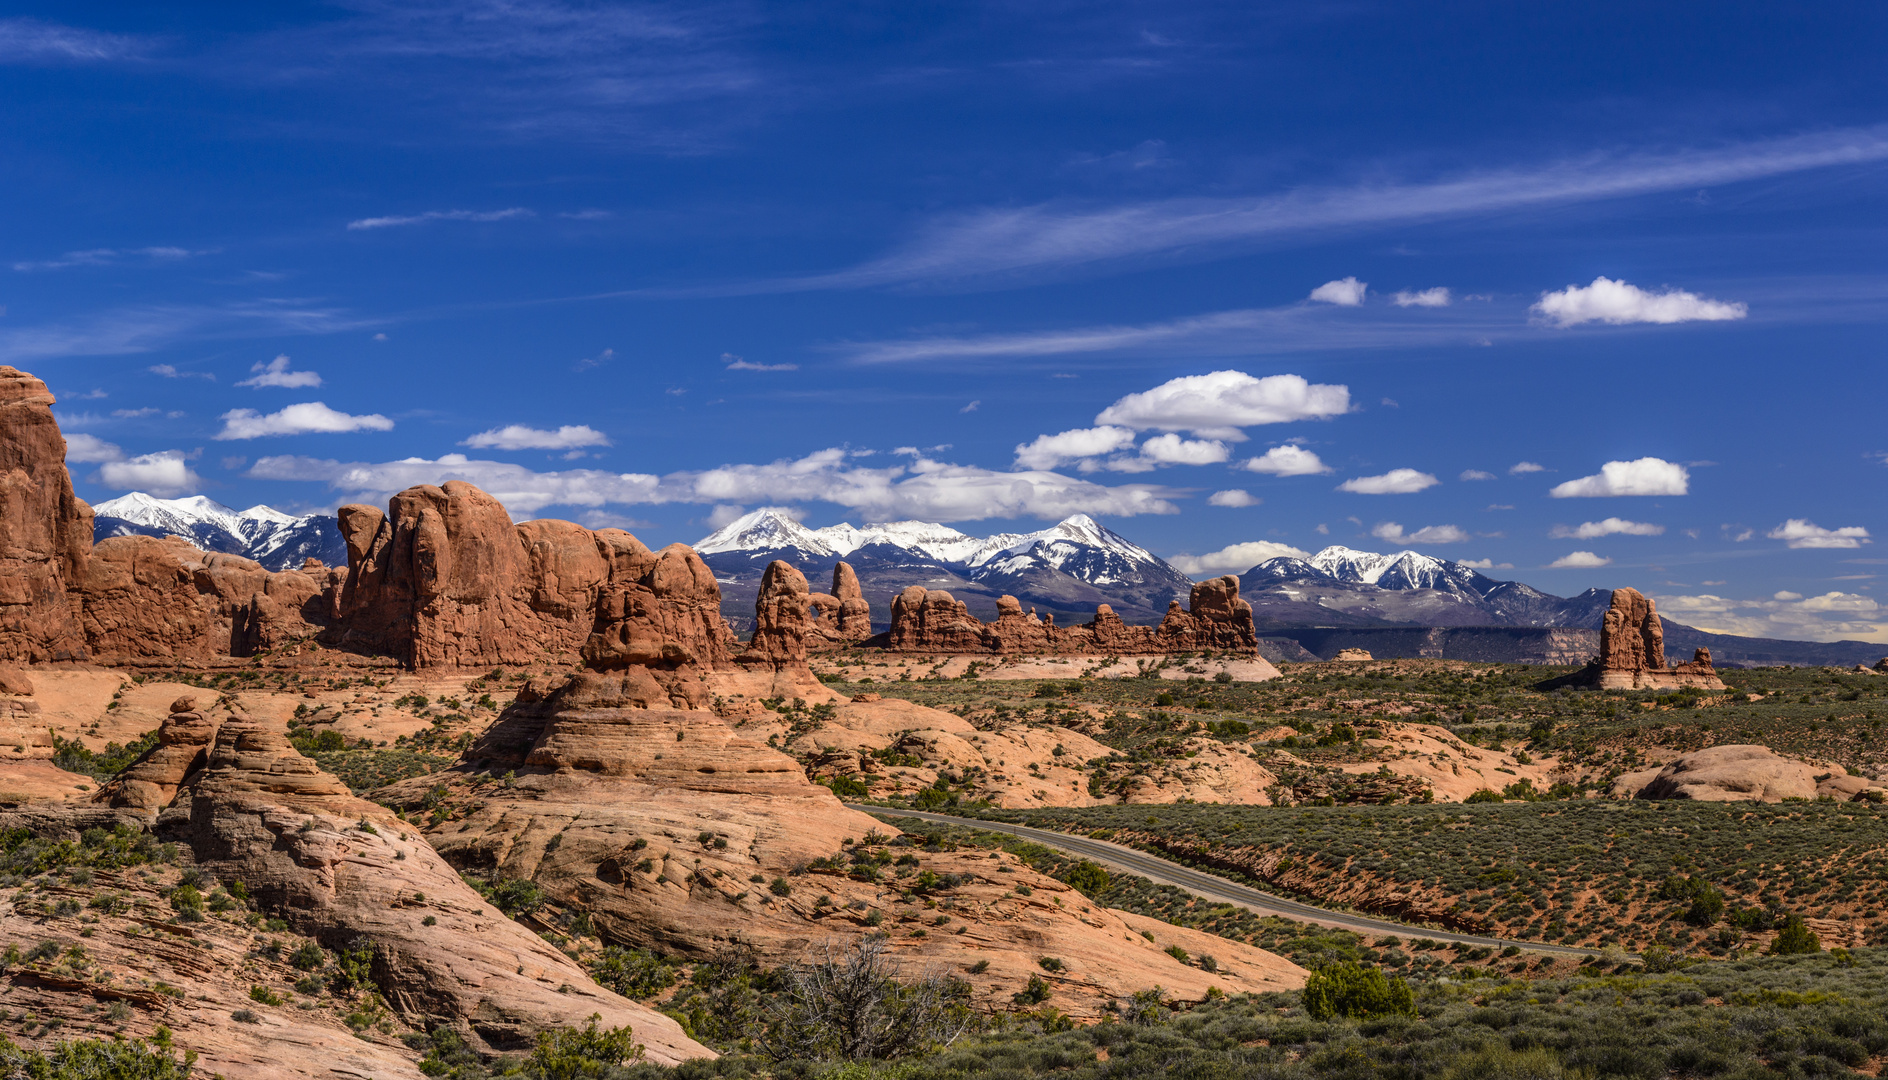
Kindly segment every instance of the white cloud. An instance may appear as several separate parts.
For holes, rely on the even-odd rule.
[[[170,497],[201,489],[203,480],[188,467],[186,456],[181,451],[167,450],[104,463],[96,474],[99,481],[110,487],[141,490],[160,497]]]
[[[76,463],[103,463],[123,460],[125,455],[120,447],[88,434],[73,433],[65,436],[66,446],[65,461]]]
[[[610,504],[753,504],[830,502],[878,520],[917,518],[939,521],[967,521],[1009,517],[1058,518],[1079,512],[1118,517],[1178,513],[1168,488],[1142,484],[1107,486],[1043,470],[998,471],[937,461],[921,456],[908,463],[882,468],[853,467],[849,451],[833,447],[799,458],[673,473],[662,477],[591,469],[539,472],[509,463],[474,459],[458,454],[377,463],[336,461],[294,456],[261,457],[247,473],[251,478],[321,482],[351,498],[380,501],[405,487],[462,479],[483,488],[515,513],[530,513],[549,505],[595,507]]]
[[[584,425],[564,425],[554,430],[538,429],[523,425],[514,424],[478,433],[461,442],[463,446],[509,450],[541,449],[546,450],[571,450],[584,447],[612,445],[603,433]]]
[[[1315,453],[1296,445],[1286,444],[1271,448],[1264,454],[1247,460],[1241,467],[1249,471],[1280,476],[1292,476],[1322,474],[1332,471]]]
[[[1339,485],[1337,490],[1346,492],[1375,495],[1416,493],[1438,484],[1439,480],[1432,475],[1408,468],[1399,468],[1382,475],[1359,477],[1348,480]]]
[[[1521,461],[1510,467],[1508,471],[1510,475],[1521,475],[1546,471],[1543,465],[1529,461]]]
[[[1394,522],[1383,522],[1372,529],[1372,537],[1394,544],[1440,544],[1466,542],[1472,538],[1469,533],[1454,525],[1434,525],[1424,527],[1412,533],[1405,532],[1403,526]]]
[[[112,411],[111,416],[116,419],[139,419],[159,415],[163,410],[153,406],[148,406],[136,409],[117,409]]]
[[[134,38],[63,25],[28,17],[0,18],[0,61],[93,61],[115,59],[134,53],[137,44]]]
[[[1480,570],[1497,569],[1513,569],[1513,563],[1495,563],[1492,559],[1483,558],[1478,560],[1458,560],[1459,565],[1469,568]]]
[[[1584,522],[1578,526],[1554,525],[1548,535],[1555,538],[1593,539],[1613,535],[1652,536],[1663,535],[1666,527],[1655,524],[1635,522],[1615,517],[1609,517],[1597,522]]]
[[[1308,298],[1312,300],[1342,306],[1358,306],[1363,303],[1368,286],[1353,276],[1327,282],[1312,290]]]
[[[1217,440],[1186,440],[1177,434],[1169,433],[1148,439],[1142,445],[1140,451],[1143,458],[1163,464],[1203,465],[1224,462],[1229,457],[1229,449],[1224,443]]]
[[[1544,293],[1532,309],[1557,327],[1564,328],[1588,322],[1601,322],[1615,325],[1635,323],[1669,324],[1692,321],[1720,321],[1746,318],[1747,304],[1716,301],[1674,288],[1654,294],[1625,282],[1599,276],[1587,287],[1571,286],[1557,292]]]
[[[393,429],[393,422],[380,414],[350,415],[330,408],[319,401],[288,406],[277,412],[266,415],[251,409],[236,409],[223,414],[224,429],[212,437],[218,440],[245,439],[311,433],[341,433],[368,430],[384,431]]]
[[[67,268],[75,266],[102,266],[118,264],[128,259],[148,260],[152,262],[169,262],[187,258],[204,253],[176,247],[146,247],[133,249],[115,249],[103,248],[68,252],[54,259],[16,262],[11,265],[14,270],[23,272]]]
[[[1612,562],[1612,558],[1600,556],[1592,552],[1584,551],[1574,551],[1567,555],[1555,560],[1548,565],[1552,568],[1596,568],[1608,565]]]
[[[1398,291],[1392,295],[1393,302],[1400,307],[1447,307],[1453,302],[1449,288],[1440,286],[1418,291]]]
[[[1888,613],[1878,601],[1864,595],[1834,592],[1808,597],[1784,590],[1765,600],[1738,600],[1712,594],[1655,596],[1660,612],[1676,620],[1709,632],[1795,640],[1830,641],[1847,639],[1888,640]]]
[[[1654,457],[1647,457],[1629,461],[1614,461],[1603,464],[1600,473],[1565,482],[1550,490],[1552,498],[1627,496],[1681,496],[1687,494],[1689,474],[1683,466]]]
[[[1039,436],[1031,443],[1018,445],[1015,449],[1016,463],[1024,469],[1052,469],[1064,463],[1102,456],[1132,447],[1136,438],[1134,431],[1126,427],[1102,426],[1093,428],[1068,430],[1057,434]]]
[[[359,231],[424,224],[439,221],[494,222],[535,216],[535,212],[526,208],[515,207],[496,211],[478,212],[460,210],[428,211],[412,215],[394,215],[360,219],[350,222],[346,228],[351,231]]]
[[[1254,496],[1242,489],[1231,489],[1214,492],[1207,500],[1209,505],[1217,507],[1238,508],[1249,507],[1258,505],[1262,502],[1261,498]]]
[[[730,353],[723,353],[720,358],[729,371],[781,372],[798,370],[798,365],[793,363],[768,364],[748,361],[741,356]],[[605,350],[606,355],[611,351]]]
[[[1268,560],[1279,557],[1308,558],[1309,552],[1284,544],[1267,541],[1256,541],[1236,544],[1201,556],[1177,555],[1166,559],[1171,565],[1196,579],[1243,572]]]
[[[1458,480],[1463,482],[1496,480],[1495,474],[1481,470],[1470,469],[1462,471],[1458,476]]]
[[[251,369],[254,374],[251,378],[239,381],[234,385],[258,388],[312,388],[322,386],[322,380],[318,373],[311,371],[290,371],[290,359],[285,353],[266,363],[255,363]]]
[[[1284,374],[1258,378],[1237,370],[1220,370],[1203,375],[1178,377],[1147,391],[1124,396],[1095,417],[1097,425],[1117,425],[1139,430],[1190,431],[1202,438],[1244,441],[1243,427],[1334,417],[1350,411],[1348,388],[1341,385],[1312,384],[1298,375]]]
[[[743,506],[734,504],[722,504],[714,506],[706,520],[708,525],[712,528],[717,530],[739,519],[746,511]],[[794,520],[799,520],[797,514]]]
[[[147,370],[152,374],[167,378],[200,378],[210,381],[215,381],[215,375],[205,372],[191,372],[181,371],[172,364],[158,364],[150,366]]]
[[[973,400],[958,410],[960,414],[966,414],[974,412],[980,408],[981,400]]]
[[[1853,549],[1872,542],[1867,529],[1859,526],[1828,529],[1816,525],[1805,519],[1790,519],[1766,534],[1767,538],[1785,540],[1790,549]]]

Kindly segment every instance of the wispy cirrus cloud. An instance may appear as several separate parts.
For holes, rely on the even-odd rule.
[[[147,352],[188,340],[218,339],[289,333],[330,333],[373,325],[372,321],[354,318],[338,308],[303,299],[279,298],[218,305],[147,305],[108,309],[80,319],[0,330],[0,363],[23,363],[53,357],[123,355]]]
[[[1010,280],[1153,257],[1206,258],[1295,235],[1406,222],[1451,219],[1721,185],[1832,167],[1888,160],[1888,127],[1873,126],[1663,153],[1594,154],[1425,182],[1356,184],[1236,198],[1178,198],[1093,208],[1052,203],[1013,209],[972,211],[935,221],[900,250],[844,271],[719,287],[719,293],[774,292]]]
[[[51,259],[34,261],[17,261],[11,264],[14,271],[26,272],[61,269],[80,266],[101,266],[118,265],[129,262],[165,263],[178,261],[208,253],[175,246],[148,246],[137,248],[100,248],[66,252],[62,255]]]
[[[346,226],[349,231],[364,231],[427,224],[441,221],[486,223],[535,217],[537,212],[528,208],[513,207],[494,211],[437,210],[405,215],[393,215],[364,218],[351,221]]]
[[[0,62],[62,62],[107,61],[138,55],[150,42],[128,35],[113,34],[26,17],[0,19]]]

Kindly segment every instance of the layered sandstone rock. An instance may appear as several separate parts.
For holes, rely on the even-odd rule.
[[[756,606],[756,630],[739,660],[743,665],[770,665],[777,669],[788,666],[804,666],[807,658],[807,635],[812,622],[810,615],[810,586],[803,573],[785,561],[775,559],[764,570],[758,592]]]
[[[1835,766],[1782,756],[1762,745],[1720,745],[1686,754],[1657,769],[1623,775],[1611,790],[1614,797],[1648,799],[1682,799],[1705,801],[1779,802],[1785,799],[1811,799],[1826,795],[1847,801],[1880,800],[1888,784],[1861,777],[1851,777]]]
[[[222,723],[206,762],[188,780],[176,811],[163,817],[165,830],[186,840],[202,865],[224,880],[241,880],[266,908],[280,913],[293,928],[332,947],[351,947],[362,937],[373,943],[373,978],[390,1006],[413,1027],[452,1026],[488,1049],[529,1047],[537,1031],[601,1013],[601,1026],[631,1026],[654,1060],[666,1063],[712,1054],[685,1036],[673,1020],[600,988],[571,960],[483,901],[427,844],[383,807],[351,796],[344,784],[295,751],[280,728],[236,718]]]
[[[1665,659],[1662,626],[1653,601],[1631,588],[1615,589],[1601,627],[1600,654],[1587,669],[1571,678],[1605,689],[1725,689],[1713,666],[1708,649],[1699,648],[1691,662],[1668,666]]]
[[[1347,648],[1339,650],[1332,660],[1336,662],[1355,662],[1372,661],[1374,658],[1368,650],[1357,648]]]
[[[66,445],[51,411],[55,399],[41,380],[8,366],[0,366],[0,658],[33,662],[83,658],[86,651],[76,603],[67,595],[79,581],[92,541],[92,511],[74,493],[65,464]]]
[[[1030,611],[1027,615],[1013,595],[999,598],[997,621],[986,625],[968,613],[967,606],[947,592],[908,586],[891,602],[892,624],[887,640],[888,651],[925,654],[969,654],[1012,655],[1031,653],[1058,655],[1138,656],[1200,651],[1256,652],[1257,642],[1250,603],[1239,597],[1238,579],[1231,575],[1194,584],[1186,609],[1175,599],[1158,627],[1129,626],[1106,604],[1099,604],[1092,622],[1064,629]]]
[[[172,802],[188,777],[206,765],[217,734],[217,723],[196,709],[194,698],[184,697],[171,704],[170,713],[158,730],[158,744],[106,784],[93,799],[113,807],[154,813]]]

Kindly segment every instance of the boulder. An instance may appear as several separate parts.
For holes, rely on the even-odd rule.
[[[0,366],[0,659],[31,662],[86,658],[86,649],[77,600],[70,595],[79,582],[92,544],[92,510],[75,495],[65,463],[66,445],[50,408],[56,400],[41,380],[9,366]]]
[[[14,665],[0,664],[0,694],[22,697],[31,697],[34,693],[34,685],[26,671]]]
[[[1338,662],[1355,662],[1370,661],[1374,659],[1371,653],[1367,650],[1359,648],[1346,648],[1341,650],[1331,659]]]
[[[1711,801],[1779,802],[1787,798],[1813,799],[1823,794],[1854,801],[1865,798],[1868,791],[1879,791],[1888,785],[1858,777],[1850,777],[1830,766],[1784,756],[1762,745],[1720,745],[1680,756],[1648,776],[1645,772],[1623,776],[1612,792],[1617,797]]]
[[[218,724],[195,709],[194,698],[184,697],[172,703],[170,714],[158,729],[158,743],[106,784],[94,797],[94,801],[118,808],[154,813],[172,802],[187,779],[208,764],[210,750],[216,739]]]

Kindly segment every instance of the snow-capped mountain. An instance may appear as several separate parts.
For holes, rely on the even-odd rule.
[[[272,571],[300,567],[310,555],[331,566],[346,564],[346,550],[335,517],[324,515],[291,516],[261,504],[239,512],[201,495],[165,501],[138,491],[94,506],[94,541],[123,535],[184,536],[202,550],[240,555],[254,560]]]
[[[1472,566],[1407,550],[1385,555],[1332,545],[1305,559],[1284,557],[1267,560],[1241,575],[1242,595],[1254,604],[1257,618],[1302,624],[1322,619],[1338,625],[1362,625],[1359,621],[1428,626],[1508,625],[1517,626],[1596,626],[1610,594],[1592,590],[1570,600],[1547,594],[1523,583],[1491,579]]]
[[[996,598],[1006,593],[1048,611],[1088,618],[1097,603],[1110,603],[1125,618],[1157,619],[1172,598],[1185,598],[1193,583],[1185,574],[1086,515],[1074,515],[1042,531],[975,537],[936,522],[909,521],[807,528],[779,509],[763,508],[731,522],[694,546],[723,581],[724,610],[738,623],[751,617],[753,591],[766,564],[778,558],[795,564],[821,589],[838,560],[852,565],[874,609],[886,610],[891,596],[912,583],[949,590],[989,618]]]

